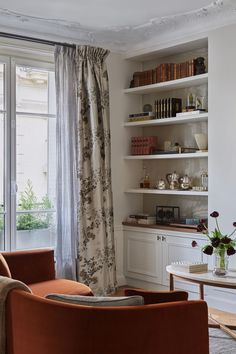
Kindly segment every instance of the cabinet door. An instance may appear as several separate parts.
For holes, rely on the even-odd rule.
[[[161,241],[159,241],[159,236],[156,235],[156,233],[148,233],[136,231],[124,231],[125,259],[125,276],[132,278],[142,280],[154,283],[162,283],[162,262]]]
[[[168,286],[169,282],[169,277],[166,271],[166,266],[171,264],[172,262],[179,261],[187,261],[196,262],[207,261],[207,259],[203,259],[203,255],[201,249],[206,242],[202,240],[197,239],[196,241],[198,246],[196,247],[192,247],[192,242],[196,238],[175,236],[166,235],[162,235],[163,255],[163,284]]]

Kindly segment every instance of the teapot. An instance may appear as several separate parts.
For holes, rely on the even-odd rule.
[[[166,174],[166,178],[169,184],[169,188],[172,190],[175,190],[179,188],[179,176],[176,172],[175,170],[173,173]]]
[[[187,190],[191,188],[191,180],[190,178],[187,174],[185,175],[184,176],[179,178],[180,189],[181,188],[183,190]]]

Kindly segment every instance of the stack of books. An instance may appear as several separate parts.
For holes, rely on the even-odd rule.
[[[127,219],[126,218],[126,222],[128,222],[136,224],[142,224],[146,225],[155,224],[156,218],[155,216],[152,216],[148,214],[143,214],[139,213],[141,214],[135,214],[129,215]]]
[[[131,155],[148,155],[153,153],[157,148],[157,136],[137,136],[135,137],[131,137]]]
[[[202,113],[206,113],[206,110],[191,110],[184,112],[180,112],[176,113],[176,117],[182,117],[192,115],[198,115]]]
[[[208,271],[208,263],[198,262],[180,261],[176,262],[172,262],[171,265],[173,269],[177,270],[191,273],[206,272]]]
[[[154,113],[155,112],[140,112],[142,113],[129,114],[128,122],[132,122],[148,120],[153,119],[155,118]]]

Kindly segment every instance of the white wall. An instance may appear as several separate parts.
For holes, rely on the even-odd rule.
[[[229,233],[233,228],[232,224],[236,219],[236,164],[235,160],[236,152],[236,31],[236,24],[209,32],[209,93],[209,123],[208,127],[209,137],[209,211],[218,210],[220,214],[220,224],[224,233]],[[112,143],[112,168],[115,226],[115,232],[117,251],[118,279],[125,282],[123,275],[123,236],[121,223],[130,212],[143,207],[140,198],[130,198],[124,194],[125,187],[134,184],[130,179],[130,175],[134,176],[134,173],[128,173],[131,165],[137,174],[141,172],[135,164],[127,164],[122,158],[129,150],[129,130],[123,128],[122,124],[126,116],[132,109],[121,89],[128,86],[133,72],[139,69],[135,63],[125,61],[121,55],[112,54],[109,58],[108,65],[110,84],[111,123]],[[225,293],[224,289],[212,289],[208,297],[209,304],[230,311],[235,307],[234,295]],[[141,109],[141,102],[137,102],[138,98],[134,97],[133,106],[133,111],[137,110],[136,103]],[[231,266],[236,267],[236,255],[230,258]],[[213,220],[210,219],[210,230],[214,227]]]
[[[129,147],[129,135],[132,133],[127,131],[123,126],[124,119],[130,112],[130,100],[129,105],[123,92],[124,88],[129,87],[129,83],[133,73],[138,69],[137,63],[131,63],[130,61],[124,60],[123,55],[111,53],[108,58],[107,63],[110,87],[110,110],[111,132],[112,188],[113,190],[114,214],[114,223],[115,233],[118,283],[121,285],[125,282],[123,274],[123,237],[122,222],[129,213],[133,210],[140,210],[142,207],[142,200],[140,196],[136,198],[131,198],[124,193],[124,191],[128,185],[132,185],[131,175],[128,170],[129,166],[122,157],[127,154]],[[133,107],[137,110],[137,103],[140,97],[134,97]],[[137,175],[140,175],[138,164],[132,168],[137,170]]]
[[[218,29],[209,34],[209,130],[209,212],[216,210],[221,214],[219,221],[223,231],[227,234],[233,230],[232,222],[236,221],[236,25]],[[209,220],[212,228],[214,220]],[[235,260],[236,267],[236,256],[234,256]]]

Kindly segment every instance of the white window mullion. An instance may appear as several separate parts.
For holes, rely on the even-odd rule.
[[[1,57],[0,59],[5,65],[4,85],[5,99],[5,105],[4,109],[5,113],[5,119],[4,132],[5,136],[4,143],[4,157],[5,161],[4,166],[4,192],[5,214],[5,250],[10,250],[10,241],[9,236],[11,232],[11,214],[10,216],[11,208],[11,203],[10,192],[11,186],[10,181],[10,177],[11,163],[10,165],[11,157],[11,132],[10,109],[10,102],[11,98],[10,89],[10,62],[9,58]]]
[[[11,228],[10,235],[10,248],[14,250],[16,247],[16,193],[17,189],[16,182],[16,64],[14,59],[10,59],[11,63],[10,76],[10,81],[11,85],[9,91],[11,96],[10,109],[11,133],[11,162],[10,171],[11,177],[10,175],[11,184],[10,189],[11,187],[10,198],[10,215],[11,221],[10,230]]]
[[[54,114],[41,113],[27,112],[22,111],[20,112],[17,111],[16,114],[18,116],[22,116],[37,117],[35,118],[41,117],[52,118],[56,118],[56,115]]]

